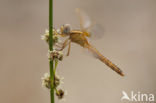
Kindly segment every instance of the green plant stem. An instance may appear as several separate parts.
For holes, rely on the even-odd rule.
[[[49,50],[52,51],[53,51],[53,0],[49,0]],[[52,83],[51,81],[52,85],[51,83],[51,88],[50,93],[51,103],[54,103],[54,89],[53,85],[54,77],[53,64],[53,60],[51,60],[49,61],[50,71],[50,76]]]

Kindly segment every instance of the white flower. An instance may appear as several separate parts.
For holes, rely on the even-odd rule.
[[[42,82],[42,86],[49,89],[51,88],[51,84],[50,77],[49,73],[45,73],[43,77],[41,78]]]
[[[47,29],[46,28],[45,33],[49,33],[49,30]]]
[[[63,80],[64,78],[59,76],[57,73],[58,72],[55,72],[54,83],[55,87],[59,87],[57,88],[61,87],[61,84],[64,84]]]
[[[55,43],[60,43],[61,41],[60,37],[62,36],[59,35],[53,35],[53,45],[57,44]]]
[[[59,34],[61,34],[61,31],[62,30],[58,29],[55,31]]]
[[[42,35],[41,38],[41,39],[46,41],[47,43],[49,40],[49,32],[46,28],[45,32],[46,33]]]

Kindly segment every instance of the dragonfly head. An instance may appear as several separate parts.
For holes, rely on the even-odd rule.
[[[64,24],[66,25],[62,25],[60,29],[62,37],[63,36],[69,36],[70,34],[71,29],[70,24]]]

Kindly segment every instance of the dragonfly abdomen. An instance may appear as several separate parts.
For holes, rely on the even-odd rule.
[[[114,64],[108,59],[101,54],[97,49],[90,45],[86,45],[86,49],[87,48],[92,52],[94,56],[104,63],[113,70],[119,74],[119,75],[124,76],[123,72]]]

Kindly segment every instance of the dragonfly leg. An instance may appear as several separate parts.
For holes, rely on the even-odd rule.
[[[71,45],[71,41],[69,41],[68,51],[66,56],[69,56]]]
[[[69,39],[70,38],[66,39],[64,43],[63,42],[62,47],[57,51],[62,51],[69,43],[69,41],[68,43]]]
[[[62,45],[58,44],[56,44],[53,46],[57,48],[55,48],[58,52],[62,47]]]
[[[57,44],[53,45],[60,48],[61,48],[63,47]]]

